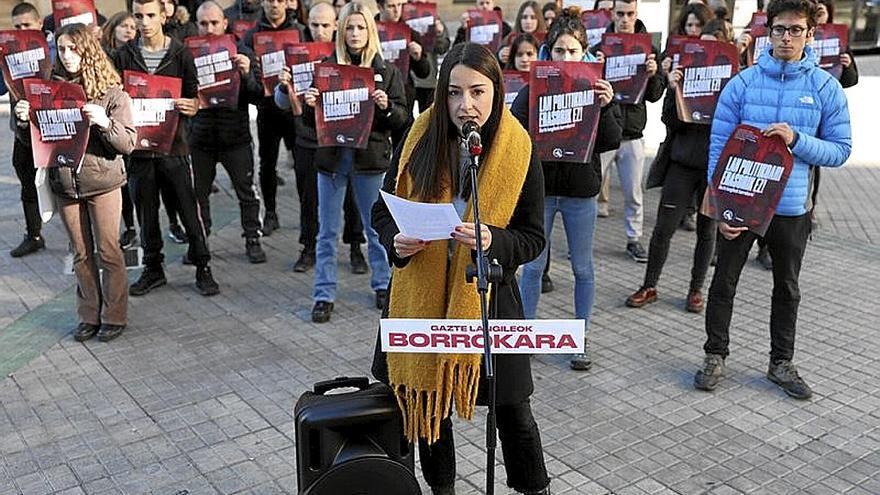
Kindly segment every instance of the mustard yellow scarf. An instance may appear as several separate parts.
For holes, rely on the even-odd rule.
[[[453,397],[459,417],[471,420],[475,408],[480,374],[481,354],[431,354],[389,353],[387,357],[390,381],[403,414],[405,435],[412,443],[420,437],[432,443],[438,440],[441,420],[449,416]],[[414,256],[403,269],[394,268],[389,307],[389,318],[453,319],[478,319],[480,315],[479,297],[474,284],[468,284],[465,277],[466,267],[471,261],[470,251],[457,244],[449,264],[447,242],[434,242]],[[490,153],[481,164],[478,178],[481,200],[481,220],[488,225],[506,227],[512,216],[529,167],[531,155],[530,137],[505,107]],[[430,108],[415,121],[402,150],[395,194],[403,198],[419,200],[412,197],[412,181],[408,168],[411,153],[430,123]],[[444,196],[435,201],[448,203],[453,200],[451,188],[447,188]],[[473,222],[473,214],[469,203],[463,221]]]

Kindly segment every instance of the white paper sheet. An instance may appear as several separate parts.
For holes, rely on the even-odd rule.
[[[381,195],[401,233],[406,236],[427,241],[448,239],[455,228],[463,223],[455,209],[451,203],[422,203],[406,200],[380,190]]]

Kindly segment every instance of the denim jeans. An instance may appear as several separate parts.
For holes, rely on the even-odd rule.
[[[616,163],[624,199],[624,222],[625,230],[628,241],[639,241],[642,236],[643,228],[643,195],[644,189],[643,178],[645,154],[644,149],[644,142],[642,138],[630,140],[622,140],[618,150],[610,151],[601,154],[602,176],[607,184],[610,179],[609,168],[612,164]]]
[[[368,244],[368,259],[371,270],[371,287],[374,291],[388,288],[390,277],[390,269],[385,251],[371,222],[371,212],[373,204],[377,201],[384,178],[384,174],[361,174],[353,171],[353,153],[344,153],[336,173],[330,175],[319,171],[317,180],[318,198],[319,230],[316,252],[315,278],[313,294],[313,301],[335,301],[337,281],[337,247],[344,200],[349,180],[353,188],[355,201],[361,217]]]
[[[574,302],[576,318],[585,319],[585,330],[589,331],[589,321],[592,311],[595,293],[593,259],[593,238],[597,215],[597,201],[595,197],[586,198],[553,196],[546,196],[544,206],[544,220],[545,238],[550,239],[552,232],[554,218],[559,211],[562,215],[575,281]],[[530,319],[535,318],[541,287],[541,279],[549,254],[549,242],[538,258],[524,265],[520,281],[520,286],[525,318]]]

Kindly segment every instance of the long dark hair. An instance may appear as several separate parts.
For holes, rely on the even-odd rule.
[[[494,92],[491,114],[481,130],[482,140],[484,147],[483,156],[485,160],[493,154],[492,146],[499,127],[504,106],[504,96],[502,72],[494,54],[484,46],[473,43],[462,43],[454,46],[445,57],[441,66],[429,123],[427,129],[413,149],[410,156],[409,171],[413,183],[412,195],[421,200],[440,199],[448,189],[468,199],[470,193],[470,182],[460,180],[460,131],[453,125],[448,108],[448,90],[452,69],[459,65],[463,65],[487,77],[492,81]]]
[[[511,69],[516,70],[516,65],[515,58],[521,44],[526,43],[530,44],[534,46],[536,55],[538,54],[541,46],[536,37],[528,33],[522,33],[515,36],[510,44],[510,53],[507,64],[505,65],[504,69]]]
[[[713,19],[715,15],[713,11],[703,3],[692,3],[684,6],[676,22],[676,34],[681,35],[685,35],[686,33],[685,27],[690,14],[692,14],[700,21],[701,29],[705,27],[709,21]]]
[[[520,24],[526,8],[532,8],[534,14],[537,20],[537,27],[535,32],[546,32],[547,28],[543,16],[543,12],[537,1],[533,0],[527,0],[520,5],[516,18],[513,32],[517,34],[524,33]]]

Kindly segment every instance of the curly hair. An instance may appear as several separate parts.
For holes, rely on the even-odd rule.
[[[64,26],[56,32],[56,44],[65,36],[69,37],[75,46],[75,50],[82,57],[79,74],[87,99],[91,101],[101,98],[109,88],[121,86],[121,78],[89,27],[82,24],[77,23]],[[69,74],[56,54],[55,73],[67,79],[77,76],[77,74]]]
[[[687,4],[681,11],[676,23],[675,34],[682,35],[686,35],[686,25],[689,17],[692,13],[700,23],[701,28],[705,27],[709,21],[713,19],[715,15],[713,11],[703,3],[694,3],[690,4]]]
[[[563,9],[552,25],[545,39],[545,45],[548,49],[552,49],[558,38],[564,35],[569,35],[576,39],[585,51],[589,46],[586,30],[581,20],[581,11],[579,7],[575,6],[570,6]]]

